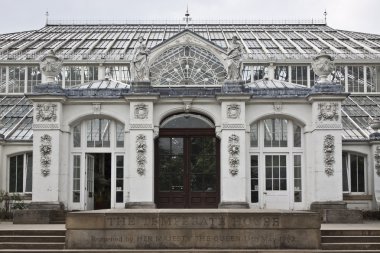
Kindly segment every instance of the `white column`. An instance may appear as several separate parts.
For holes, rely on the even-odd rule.
[[[246,185],[247,181],[246,168],[246,160],[247,155],[245,115],[245,100],[250,99],[247,97],[225,96],[217,98],[222,101],[221,103],[221,116],[222,122],[221,126],[220,167],[220,208],[247,208],[249,199]]]
[[[142,96],[138,98],[130,98],[130,108],[129,115],[130,121],[129,129],[130,129],[128,137],[129,141],[128,168],[127,177],[129,188],[126,193],[128,197],[126,205],[127,208],[155,208],[154,199],[154,149],[153,104],[153,100],[157,99],[154,97]],[[142,166],[138,164],[138,159],[143,159],[144,161]]]
[[[33,130],[33,173],[32,202],[46,202],[58,204],[59,202],[60,188],[59,190],[60,169],[62,165],[62,140],[60,127],[61,125],[62,105],[58,98],[54,97],[54,102],[50,102],[51,97],[47,97],[43,100],[33,101],[34,105]],[[43,146],[50,146],[50,151],[45,152],[40,148]],[[43,160],[49,161],[47,166],[44,166]],[[47,169],[49,172],[45,174],[43,173],[43,169]],[[39,112],[43,112],[42,116],[36,117]],[[44,107],[39,107],[39,105],[43,105]]]

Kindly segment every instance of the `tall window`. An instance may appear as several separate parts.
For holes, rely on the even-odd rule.
[[[75,203],[79,203],[80,201],[80,178],[81,156],[79,155],[74,155],[73,158],[73,202]]]
[[[250,181],[251,203],[258,203],[260,200],[260,196],[268,196],[271,191],[275,195],[278,191],[282,195],[288,195],[287,199],[292,199],[295,203],[302,202],[302,175],[303,135],[303,130],[301,126],[294,121],[283,118],[268,118],[263,120],[254,122],[250,125],[250,155],[251,165],[250,163],[251,172]],[[266,192],[267,195],[260,195],[260,188],[262,193]]]
[[[21,154],[9,157],[9,192],[28,193],[32,192],[32,166],[33,162],[32,157],[32,153],[24,153],[26,154]]]
[[[343,152],[342,159],[342,170],[343,176],[342,174],[343,182],[343,191],[347,193],[366,193],[366,181],[365,174],[366,176],[365,156],[358,154],[353,153]]]
[[[124,201],[124,194],[123,196],[124,188],[124,156],[120,155],[117,155],[116,158],[116,202],[119,203],[123,203]]]

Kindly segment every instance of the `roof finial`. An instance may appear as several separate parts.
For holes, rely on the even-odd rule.
[[[325,19],[325,24],[327,24],[327,13],[326,8],[323,14],[325,16],[324,21]]]
[[[49,15],[48,11],[45,12],[46,20],[46,26],[48,23],[48,19]]]
[[[186,21],[186,29],[188,29],[189,21],[191,21],[190,15],[188,10],[188,6],[187,4],[187,9],[185,14],[185,18],[184,16],[183,20]]]

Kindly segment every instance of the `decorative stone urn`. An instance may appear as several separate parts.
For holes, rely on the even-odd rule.
[[[376,131],[378,131],[380,128],[380,117],[375,117],[370,124],[371,128]]]
[[[380,117],[375,117],[370,124],[370,127],[375,131],[369,135],[371,136],[369,136],[371,140],[378,140],[380,139],[380,135],[379,131],[380,127]]]
[[[62,61],[55,54],[53,50],[49,50],[47,54],[42,58],[40,64],[40,68],[42,73],[46,78],[46,83],[51,83],[55,81],[55,77],[60,73],[62,66]]]
[[[329,83],[328,79],[327,78],[329,74],[331,74],[334,69],[334,58],[330,55],[323,51],[321,51],[319,55],[312,59],[314,60],[312,63],[312,68],[316,74],[317,75],[318,75],[320,79],[316,82],[320,84],[325,83]]]

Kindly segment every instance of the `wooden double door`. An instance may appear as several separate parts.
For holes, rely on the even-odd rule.
[[[217,208],[220,200],[220,166],[219,162],[220,158],[219,141],[216,137],[214,129],[161,129],[159,138],[156,140],[155,173],[155,201],[158,208]]]

